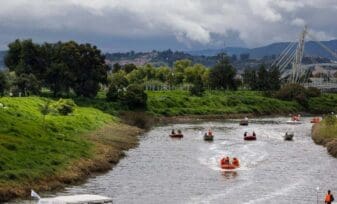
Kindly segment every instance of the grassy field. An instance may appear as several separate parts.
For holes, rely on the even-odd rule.
[[[301,107],[295,102],[282,101],[280,100],[263,96],[260,92],[246,91],[239,91],[233,92],[229,91],[225,92],[218,91],[206,92],[203,97],[198,97],[192,96],[186,91],[162,91],[160,92],[147,92],[148,96],[148,111],[155,114],[171,116],[176,115],[203,115],[214,114],[237,113],[271,114],[276,114],[297,112],[301,110]]]
[[[94,144],[81,134],[89,132],[115,120],[112,116],[93,108],[80,107],[76,107],[73,113],[67,116],[55,115],[47,115],[43,123],[43,116],[39,110],[39,104],[44,104],[46,99],[35,97],[16,98],[2,97],[0,103],[4,105],[0,110],[0,188],[10,184],[21,183],[28,183],[37,179],[52,176],[73,162],[79,159],[93,157],[94,149]]]

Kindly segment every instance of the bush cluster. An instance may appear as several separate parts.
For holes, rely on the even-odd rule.
[[[312,87],[311,87],[307,89],[299,84],[288,84],[284,86],[280,89],[280,90],[276,92],[275,97],[282,100],[286,100],[290,101],[294,100],[298,102],[301,105],[306,108],[308,108],[309,104],[309,98],[313,97],[317,97],[321,94],[319,89]]]
[[[57,101],[57,102],[52,104],[51,106],[54,111],[61,115],[68,115],[74,111],[74,109],[76,106],[75,102],[71,99],[62,99],[62,98]]]

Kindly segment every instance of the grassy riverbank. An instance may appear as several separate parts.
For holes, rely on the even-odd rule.
[[[139,129],[118,123],[116,118],[97,109],[85,107],[76,107],[73,113],[67,116],[52,114],[47,115],[44,120],[42,115],[39,110],[39,106],[46,103],[44,98],[36,97],[13,98],[5,97],[0,99],[0,101],[4,106],[0,111],[0,201],[15,197],[28,195],[31,187],[37,190],[49,190],[60,186],[65,183],[72,183],[81,180],[89,175],[91,171],[105,170],[111,168],[110,162],[115,163],[122,155],[122,151],[136,145],[138,141],[136,136],[140,131]]]
[[[263,96],[260,92],[246,91],[226,91],[228,92],[216,91],[206,92],[203,97],[198,97],[192,96],[186,91],[164,91],[160,92],[148,92],[148,111],[155,114],[168,116],[187,115],[204,115],[227,114],[250,113],[260,115],[290,113],[301,111],[301,106],[295,102],[284,101],[273,98]]]
[[[322,145],[326,147],[327,147],[327,151],[333,156],[337,158],[337,124],[333,125],[328,125],[324,119],[323,121],[318,124],[315,124],[312,129],[312,138],[316,144]]]

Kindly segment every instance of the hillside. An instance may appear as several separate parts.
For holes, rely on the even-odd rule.
[[[212,56],[193,56],[184,52],[167,50],[165,51],[140,52],[135,53],[134,51],[123,53],[106,53],[106,60],[108,64],[113,65],[114,63],[118,63],[122,65],[130,63],[137,65],[143,65],[148,63],[157,66],[172,66],[175,61],[182,59],[190,59],[194,63],[198,63],[202,64],[206,66],[213,66],[216,62],[216,57]]]
[[[250,49],[246,48],[235,47],[231,47],[225,48],[225,50],[229,55],[233,55],[234,54],[238,56],[243,53],[247,53],[250,55],[250,59],[255,59],[262,58],[265,56],[279,55],[287,46],[290,42],[276,42],[278,43],[273,43],[268,45]],[[335,58],[329,53],[315,42],[311,41],[307,41],[305,45],[305,50],[304,55],[317,57],[318,56],[326,58],[333,60],[337,60],[336,58]],[[201,55],[210,56],[215,55],[223,50],[219,49],[211,49],[209,50],[191,51],[187,53],[189,53],[193,55]],[[336,51],[337,49],[337,40],[333,40],[329,41],[321,41],[322,45],[323,44],[332,50]]]
[[[123,150],[136,145],[138,140],[134,135],[139,133],[139,129],[118,123],[112,116],[94,108],[76,106],[74,111],[71,115],[64,116],[53,113],[47,115],[44,120],[42,115],[39,110],[39,106],[46,103],[47,98],[37,97],[1,97],[0,104],[0,202],[19,196],[26,196],[31,188],[38,190],[47,190],[77,181],[85,179],[91,171],[106,170],[110,168],[112,163],[116,163],[121,156]],[[93,131],[98,133],[91,133]]]

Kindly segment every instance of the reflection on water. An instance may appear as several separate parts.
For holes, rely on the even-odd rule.
[[[225,179],[232,179],[234,178],[239,174],[235,171],[223,171],[222,174],[223,175]]]
[[[316,203],[316,186],[323,190],[317,193],[321,201],[327,189],[331,189],[333,193],[337,194],[337,160],[328,155],[325,148],[314,144],[310,138],[311,125],[308,118],[304,118],[304,122],[299,125],[286,125],[287,118],[265,118],[263,119],[255,119],[247,126],[238,126],[238,120],[233,120],[221,122],[208,122],[192,124],[179,124],[157,127],[141,137],[141,143],[139,147],[128,152],[126,157],[110,172],[90,179],[82,185],[69,187],[56,195],[83,193],[89,193],[100,194],[112,197],[115,203],[229,203]],[[238,157],[241,165],[239,169],[232,171],[223,171],[219,166],[219,161],[223,156]],[[210,127],[215,135],[214,142],[203,142],[203,135]],[[257,141],[243,141],[243,135],[245,131],[250,132],[255,131],[257,135]],[[170,138],[168,135],[173,128],[182,130],[184,138]],[[283,141],[284,132],[290,130],[295,131],[294,141]]]

